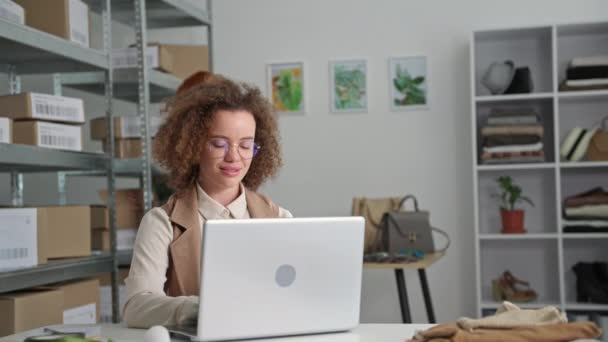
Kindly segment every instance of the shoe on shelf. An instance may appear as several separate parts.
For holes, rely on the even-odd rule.
[[[511,272],[507,270],[499,278],[492,281],[493,297],[494,301],[501,301],[506,300],[512,302],[529,302],[534,300],[537,298],[537,294],[534,290],[530,288],[529,282],[521,280],[513,276]]]
[[[603,289],[608,289],[608,263],[604,262],[594,262],[594,269],[598,279],[602,285]]]
[[[595,263],[579,262],[572,267],[572,269],[576,276],[576,282],[577,302],[588,302],[604,304],[608,304],[608,290],[607,283],[601,281],[597,269],[604,269],[604,266],[596,266]]]

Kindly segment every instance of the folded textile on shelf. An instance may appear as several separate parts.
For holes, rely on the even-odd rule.
[[[574,208],[583,206],[587,205],[608,204],[608,192],[604,191],[603,187],[596,187],[581,193],[570,196],[565,198],[564,203],[564,207],[569,208]]]
[[[577,220],[566,219],[561,222],[565,226],[584,226],[592,228],[608,228],[608,220],[589,220],[585,219]]]
[[[484,138],[483,145],[485,147],[492,147],[510,145],[522,145],[539,143],[541,141],[541,137],[537,135],[491,135]]]
[[[560,84],[559,89],[561,91],[585,91],[600,90],[604,90],[608,89],[608,85],[603,85],[583,86],[570,86],[566,84],[566,81],[564,81]]]
[[[608,204],[602,204],[598,205],[586,205],[578,207],[572,208],[564,208],[565,218],[569,219],[575,217],[582,218],[590,218],[603,220],[604,219],[608,219]]]
[[[492,109],[486,121],[487,125],[499,126],[500,125],[532,125],[540,122],[540,117],[534,108],[526,107],[503,107],[499,108],[492,108]]]
[[[607,87],[608,85],[608,78],[599,78],[595,79],[573,80],[566,80],[566,85],[570,87],[581,87],[600,86]]]
[[[482,152],[481,159],[484,164],[514,163],[525,162],[541,162],[545,161],[544,151],[540,151],[524,152],[496,152],[498,153]]]
[[[596,66],[608,66],[608,55],[597,55],[599,56],[576,57],[571,60],[569,64],[570,67]]]
[[[534,144],[513,145],[509,145],[490,147],[483,147],[484,152],[492,153],[513,152],[530,152],[541,151],[543,148],[543,143],[539,142]]]
[[[566,233],[608,233],[608,226],[606,227],[597,227],[582,225],[583,226],[573,225],[563,226],[563,232]]]
[[[600,78],[608,78],[608,65],[603,66],[593,66],[573,67],[569,67],[566,71],[566,78],[569,80],[597,79]]]
[[[542,137],[544,133],[544,129],[542,125],[520,125],[512,126],[506,125],[504,126],[488,126],[482,127],[481,132],[482,136],[503,135],[536,135]]]

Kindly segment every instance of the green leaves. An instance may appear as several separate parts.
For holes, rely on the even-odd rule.
[[[425,77],[421,76],[413,78],[406,69],[401,68],[401,65],[397,65],[396,70],[396,76],[393,80],[393,84],[398,91],[404,95],[402,99],[396,98],[394,100],[395,105],[415,105],[426,104],[426,98],[425,91],[421,87],[425,80]]]
[[[278,95],[280,100],[287,109],[291,111],[297,111],[302,101],[302,82],[298,80],[294,79],[291,70],[282,70],[280,72],[279,79],[277,83],[277,89]]]
[[[500,197],[502,201],[502,206],[504,209],[513,210],[515,209],[515,205],[520,202],[525,202],[534,207],[534,202],[528,197],[522,195],[522,191],[521,187],[515,184],[510,176],[502,176],[496,179],[497,182],[502,191]]]
[[[363,71],[359,69],[351,69],[347,68],[343,65],[336,65],[334,72],[334,83],[335,105],[336,109],[357,109],[364,108],[363,98],[365,95],[365,75]]]

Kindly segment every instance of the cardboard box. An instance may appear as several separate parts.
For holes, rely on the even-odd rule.
[[[111,273],[103,273],[105,274],[100,274],[95,277],[99,282],[100,287],[109,286],[111,286]],[[129,267],[123,267],[119,268],[119,285],[125,285],[125,280],[128,276],[129,272]]]
[[[112,297],[111,278],[111,274],[107,273],[97,277],[100,281],[100,312],[99,323],[112,323]],[[127,293],[125,284],[125,280],[128,276],[129,268],[119,268],[119,311],[122,312],[126,301],[126,297]]]
[[[63,291],[44,289],[30,290],[10,293],[0,294],[0,311],[1,315],[0,324],[0,336],[12,335],[24,331],[50,325],[62,324],[62,308],[64,300]]]
[[[157,69],[174,75],[179,78],[184,79],[196,72],[201,70],[205,71],[209,71],[209,52],[207,46],[199,45],[181,45],[159,44],[150,44],[145,53],[148,63],[148,67]],[[114,68],[130,68],[137,67],[136,48],[130,47],[131,48],[115,49],[112,51]]]
[[[47,255],[45,250],[47,238],[47,226],[44,222],[45,216],[35,208],[1,208],[0,213],[0,270],[4,270],[36,266],[47,262]]]
[[[66,39],[89,48],[89,10],[87,5],[83,2],[79,0],[14,0],[19,4],[24,7],[26,14],[26,25],[37,29]]]
[[[41,121],[21,121],[13,123],[13,143],[31,145],[49,148],[77,151],[82,151],[82,126],[77,126],[69,125],[45,122]]]
[[[45,94],[27,92],[18,94],[0,96],[0,117],[7,117],[16,120],[29,120],[34,119],[46,121],[82,124],[85,122],[84,117],[84,105],[82,99],[57,96]]]
[[[142,155],[142,143],[141,139],[116,139],[114,149],[114,157],[120,159],[140,158]],[[102,143],[104,153],[108,152],[107,144],[105,140],[103,140]]]
[[[61,309],[62,315],[62,320],[63,324],[95,324],[98,322],[100,302],[100,281],[96,278],[66,282],[44,286],[46,288],[61,291],[63,292],[63,300]]]
[[[13,125],[12,120],[8,118],[4,118],[0,117],[0,143],[12,143],[13,139],[12,137]]]
[[[117,230],[117,250],[132,250],[138,230],[135,227],[130,229],[121,229]],[[111,249],[110,232],[109,230],[101,229],[96,229],[92,231],[92,246],[93,250],[108,251]]]
[[[25,12],[23,7],[17,4],[10,0],[0,0],[0,18],[14,23],[21,24],[21,25],[25,24]]]
[[[41,225],[46,232],[46,239],[43,244],[45,253],[48,259],[57,258],[79,257],[91,255],[91,231],[90,227],[91,219],[91,212],[89,206],[50,206],[37,208],[39,228]]]
[[[116,213],[117,229],[127,229],[138,228],[140,223],[142,210],[139,210],[141,216],[131,215],[131,208],[127,207],[117,208]],[[96,205],[91,207],[91,229],[102,229],[109,230],[110,225],[109,220],[109,212],[106,206]]]
[[[140,120],[138,116],[122,116],[113,118],[114,124],[114,136],[116,139],[135,138],[141,138],[140,124]],[[90,129],[91,139],[96,140],[104,140],[108,138],[107,123],[107,117],[99,117],[90,121]],[[161,116],[149,116],[149,130],[151,138],[155,136],[162,122]]]
[[[143,215],[143,194],[141,189],[120,189],[115,192],[116,215],[118,227],[122,229],[134,228],[138,228]],[[107,192],[105,189],[98,192],[103,201],[107,204]],[[100,220],[95,220],[95,228],[99,228],[102,225]],[[103,222],[104,228],[109,228],[109,220],[105,219]]]

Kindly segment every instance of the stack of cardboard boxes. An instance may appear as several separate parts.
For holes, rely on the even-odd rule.
[[[123,189],[115,191],[115,195],[117,230],[117,250],[129,250],[133,248],[137,232],[143,213],[143,197],[141,189]],[[95,250],[108,251],[111,249],[109,215],[107,207],[103,206],[92,206],[92,214],[91,229],[92,247]],[[107,204],[107,191],[100,191],[100,195]]]
[[[12,142],[19,144],[25,144],[51,148],[82,151],[82,126],[84,122],[84,110],[83,101],[79,99],[35,93],[22,93],[20,94],[0,96],[0,117],[12,119]],[[3,126],[9,125],[9,131],[11,124],[5,121]]]
[[[27,330],[49,325],[64,324],[95,324],[99,321],[100,299],[100,281],[96,279],[84,279],[75,281],[49,285],[29,290],[0,294],[0,312],[3,316],[0,320],[0,336],[10,335]]]
[[[140,125],[140,120],[138,116],[122,116],[113,118],[114,125],[115,145],[115,158],[123,159],[134,158],[138,158],[142,156],[142,149]],[[90,123],[91,135],[91,140],[101,140],[104,152],[108,152],[107,144],[108,130],[107,119],[104,117],[94,118]],[[151,137],[155,136],[162,121],[160,116],[155,115],[150,117],[149,128]]]

